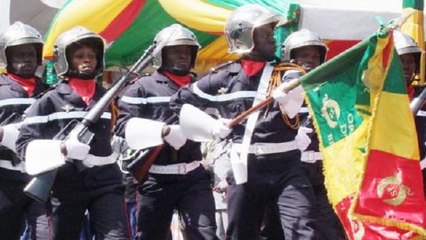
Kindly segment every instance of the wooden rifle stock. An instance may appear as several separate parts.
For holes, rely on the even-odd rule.
[[[127,169],[132,176],[140,183],[142,183],[146,180],[148,172],[150,168],[153,164],[156,159],[163,148],[165,144],[161,144],[161,145],[143,150],[137,150],[141,152],[137,154],[136,154],[132,161],[127,165]],[[167,124],[171,124],[174,119],[175,119],[175,115],[170,116],[165,122]],[[168,131],[162,133],[163,136],[167,135],[169,130],[168,128]]]
[[[139,183],[143,183],[146,179],[149,170],[158,156],[162,149],[163,149],[164,145],[161,145],[145,150],[139,154],[137,156],[132,162],[128,164],[127,169],[130,173]]]

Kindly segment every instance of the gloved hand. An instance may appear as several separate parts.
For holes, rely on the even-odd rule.
[[[288,84],[287,82],[284,82],[273,91],[272,96],[274,99],[275,100],[280,104],[284,103],[286,99],[287,94],[284,90]]]
[[[211,130],[212,134],[214,137],[223,139],[227,137],[232,131],[233,130],[226,125],[231,121],[228,119],[220,118],[215,121],[215,122],[216,123],[211,126]]]
[[[3,136],[1,140],[0,145],[2,145],[8,148],[14,152],[16,152],[16,141],[18,137],[21,124],[7,124],[9,125],[2,126]]]
[[[83,143],[78,140],[76,136],[70,136],[64,143],[66,147],[66,153],[67,151],[66,157],[70,159],[83,160],[87,157],[90,149],[90,145]]]
[[[311,141],[310,136],[309,138],[308,134],[313,132],[313,129],[305,127],[300,127],[296,136],[295,139],[298,149],[302,151],[306,150],[309,145],[310,145]]]
[[[288,83],[284,82],[277,88],[273,91],[272,97],[279,103],[280,107],[281,110],[287,114],[290,118],[294,118],[300,110],[302,106],[304,99],[303,93],[303,89],[300,85],[286,93],[285,94],[284,90]]]
[[[187,139],[186,138],[183,133],[180,127],[180,125],[169,125],[170,130],[169,134],[164,137],[164,140],[171,145],[174,149],[178,150],[185,144]]]

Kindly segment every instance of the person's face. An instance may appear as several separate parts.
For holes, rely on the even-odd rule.
[[[416,66],[416,59],[413,53],[407,53],[407,54],[399,55],[401,61],[404,74],[404,78],[408,87],[411,83],[415,74]]]
[[[306,47],[297,48],[293,50],[295,52],[293,53],[295,64],[296,64],[302,67],[305,71],[305,72],[309,72],[317,67],[321,64],[321,56],[320,51],[318,47],[312,46],[304,46]]]
[[[37,52],[36,47],[32,44],[23,44],[25,45],[13,46],[7,48],[7,58],[8,64],[7,68],[10,73],[26,78],[33,77],[38,66],[37,56]]]
[[[185,71],[189,72],[192,66],[191,67],[192,57],[192,50],[191,46],[185,45],[178,45],[176,46],[170,46],[166,47],[163,51],[162,67],[166,70],[170,71],[177,70],[185,72]]]
[[[250,54],[248,54],[249,58],[256,60],[262,60],[271,61],[275,58],[275,54],[276,48],[274,34],[275,22],[270,24],[264,25],[254,29],[253,36],[254,48]]]
[[[70,52],[70,68],[75,71],[79,73],[89,74],[94,73],[95,69],[96,71],[97,61],[96,52],[91,47],[85,46],[84,45]]]

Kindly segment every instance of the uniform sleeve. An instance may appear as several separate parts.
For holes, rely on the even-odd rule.
[[[145,94],[142,88],[138,87],[140,86],[137,82],[132,85],[128,87],[123,95],[118,102],[119,113],[114,131],[117,136],[124,137],[125,126],[128,120],[133,117],[140,117],[145,110],[145,104],[143,104],[142,100]]]
[[[202,109],[205,109],[209,107],[216,108],[218,107],[217,95],[219,90],[223,87],[225,87],[226,79],[225,73],[216,73],[207,75],[194,83],[180,89],[178,92],[171,96],[170,102],[170,106],[178,115],[183,104],[187,103],[195,106]]]
[[[49,116],[53,111],[53,106],[48,96],[44,96],[36,101],[28,110],[26,117],[23,122],[21,126],[20,132],[16,144],[17,154],[21,159],[25,161],[25,154],[28,143],[35,139],[51,139],[60,131],[59,126],[55,125],[49,124],[48,120]]]

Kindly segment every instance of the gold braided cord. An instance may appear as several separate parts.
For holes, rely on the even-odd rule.
[[[275,66],[274,67],[273,72],[271,76],[271,80],[268,87],[268,97],[271,96],[273,91],[279,86],[280,86],[282,79],[282,74],[287,71],[290,70],[296,70],[301,72],[305,75],[305,72],[303,68],[298,65],[290,63],[281,63]],[[285,124],[290,127],[290,128],[295,129],[299,128],[300,124],[300,119],[299,115],[296,115],[294,123],[292,123],[286,114],[282,112],[280,107],[280,109],[282,118]],[[265,112],[265,117],[269,111],[269,106],[268,106]]]

